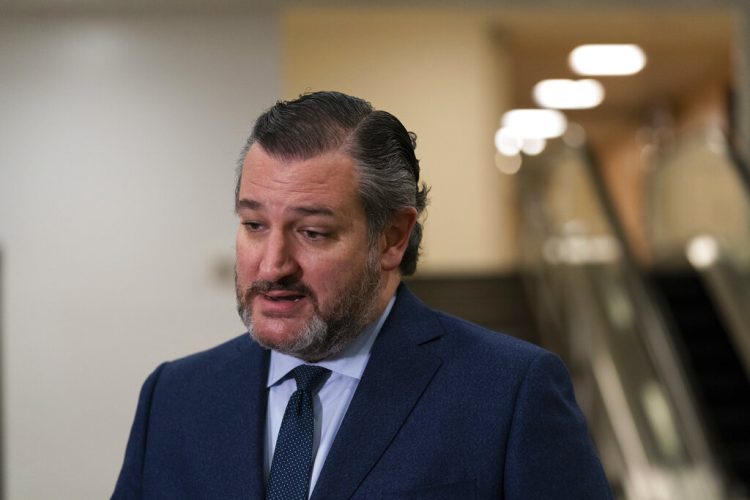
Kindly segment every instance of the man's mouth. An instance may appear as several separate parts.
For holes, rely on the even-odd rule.
[[[305,295],[298,294],[294,293],[284,293],[272,292],[270,293],[262,294],[264,298],[276,302],[297,302],[305,297]]]
[[[248,289],[246,293],[245,300],[248,305],[252,303],[255,298],[267,304],[264,308],[268,312],[272,310],[277,311],[283,310],[288,312],[297,307],[301,306],[309,301],[315,304],[315,297],[311,290],[303,283],[296,283],[286,284],[263,281],[256,281]]]

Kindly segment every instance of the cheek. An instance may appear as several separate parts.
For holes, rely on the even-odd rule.
[[[251,275],[256,266],[254,265],[255,259],[254,254],[248,246],[241,243],[238,238],[236,249],[235,268],[238,279],[240,283],[246,283],[248,279],[252,279]]]
[[[342,293],[347,293],[347,289],[352,285],[351,281],[360,269],[364,266],[364,262],[359,255],[350,255],[346,258],[318,259],[311,259],[303,265],[303,280],[314,289],[322,301],[331,300],[338,300]]]

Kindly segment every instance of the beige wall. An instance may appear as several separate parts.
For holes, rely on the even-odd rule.
[[[515,247],[512,208],[512,178],[504,176],[494,166],[493,136],[500,116],[502,96],[508,94],[502,75],[502,54],[497,54],[495,41],[482,16],[463,11],[369,10],[364,9],[334,10],[297,8],[289,10],[283,18],[282,31],[284,93],[288,98],[312,90],[339,90],[366,98],[379,108],[392,112],[418,135],[417,155],[421,161],[423,177],[432,187],[425,232],[423,257],[419,272],[483,272],[508,268],[515,263]]]

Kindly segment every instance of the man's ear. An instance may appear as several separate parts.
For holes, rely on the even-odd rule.
[[[400,264],[407,247],[412,230],[417,220],[417,214],[416,209],[412,207],[408,207],[403,209],[394,215],[381,234],[380,252],[381,266],[384,271],[391,271],[398,268]]]

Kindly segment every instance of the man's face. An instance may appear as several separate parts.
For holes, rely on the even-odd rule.
[[[312,362],[337,353],[373,319],[380,300],[382,277],[377,248],[370,249],[365,214],[357,193],[358,181],[353,159],[341,152],[330,152],[305,160],[284,161],[268,155],[258,144],[251,147],[244,161],[238,201],[239,226],[236,244],[236,288],[240,315],[253,336],[262,345]]]

